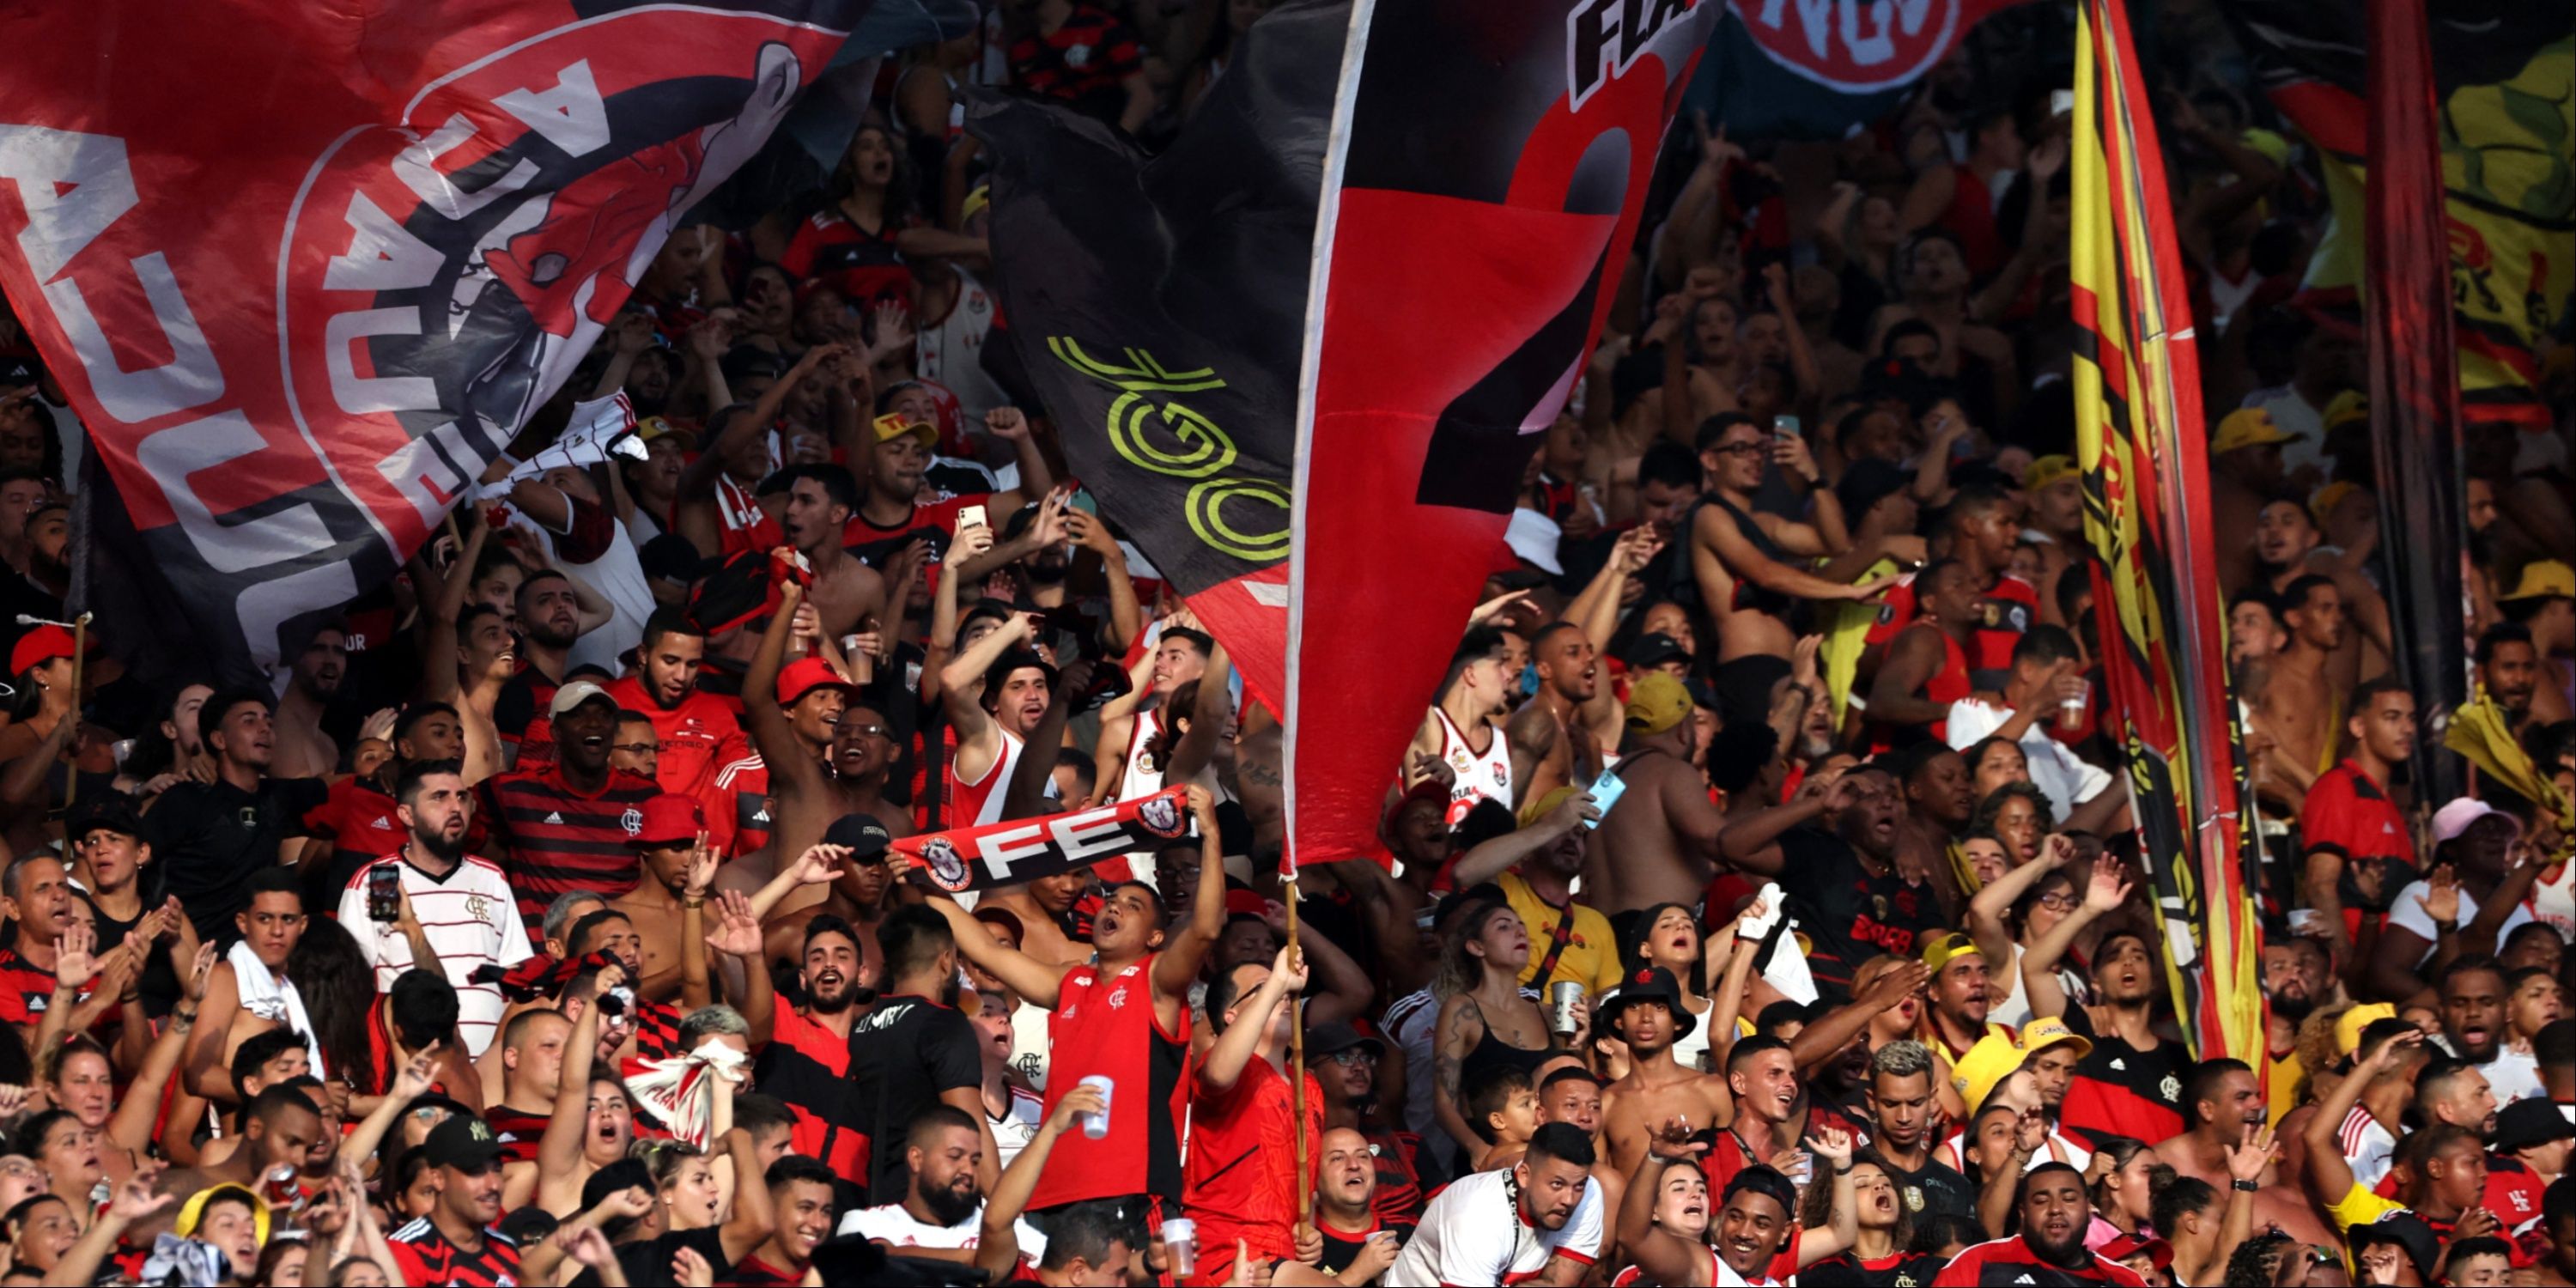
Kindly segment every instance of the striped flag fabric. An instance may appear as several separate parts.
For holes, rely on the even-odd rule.
[[[2164,169],[2123,0],[2081,0],[2073,126],[2071,270],[2078,338],[2074,375],[2096,614],[2112,714],[2132,786],[2141,848],[2163,926],[2164,955],[2175,1008],[2196,1058],[2234,1057],[2263,1072],[2266,1055],[2251,829],[2240,829],[2237,802],[2247,791],[2236,708],[2227,683],[2209,492],[2208,455],[2195,343]]]

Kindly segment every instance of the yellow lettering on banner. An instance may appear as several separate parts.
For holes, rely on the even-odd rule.
[[[1222,428],[1198,410],[1169,395],[1223,390],[1227,383],[1209,367],[1175,372],[1143,349],[1122,349],[1123,365],[1096,358],[1070,337],[1049,337],[1049,353],[1081,375],[1120,391],[1104,415],[1104,428],[1113,450],[1138,468],[1167,477],[1195,481],[1184,500],[1184,517],[1194,535],[1213,550],[1248,563],[1273,562],[1289,554],[1290,491],[1277,482],[1225,474],[1239,460],[1239,449]],[[1276,510],[1276,518],[1266,523],[1243,523],[1241,505],[1229,514],[1228,503],[1239,501]]]

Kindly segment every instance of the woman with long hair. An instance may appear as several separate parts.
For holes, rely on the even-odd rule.
[[[2033,1017],[2019,965],[2021,952],[2079,907],[2084,894],[2060,864],[2070,860],[2076,851],[2065,837],[2052,835],[2046,839],[2044,858],[2008,868],[1973,895],[1968,910],[1968,930],[1992,972],[2003,971],[2011,981],[2009,992],[1990,1006],[1988,1021],[2018,1028]],[[2058,974],[2070,997],[2081,998],[2085,993],[2079,975],[2062,965]]]
[[[2148,1143],[2124,1136],[2097,1137],[2086,1174],[2094,1217],[2086,1237],[2087,1247],[2098,1247],[2122,1235],[2151,1236],[2151,1198],[2158,1170],[2165,1169]]]
[[[1851,1176],[1856,1213],[1855,1244],[1844,1253],[1803,1267],[1798,1276],[1800,1284],[1842,1286],[1930,1283],[1942,1264],[1939,1259],[1910,1251],[1915,1224],[1887,1165],[1874,1151],[1864,1148],[1855,1152]],[[1820,1229],[1831,1223],[1831,1187],[1811,1184],[1802,1198],[1800,1220],[1807,1229]]]
[[[1745,957],[1746,971],[1731,970],[1738,956],[1754,950],[1738,938],[1739,927],[1763,912],[1762,901],[1752,900],[1718,932],[1702,937],[1696,916],[1685,904],[1667,903],[1649,907],[1637,921],[1637,932],[1624,947],[1622,958],[1628,974],[1652,966],[1670,971],[1680,990],[1683,1007],[1694,1020],[1691,1032],[1673,1044],[1675,1060],[1685,1067],[1711,1073],[1735,1034],[1732,1019],[1748,1009],[1756,1011],[1779,998],[1775,991],[1747,986],[1751,958]],[[1712,1033],[1723,1025],[1723,1039],[1712,1044]]]
[[[2025,783],[2030,781],[2027,755],[2017,742],[1994,735],[1974,743],[1962,752],[1973,779],[1973,790],[1977,799],[1984,800],[1997,790],[2011,783]]]
[[[1498,1064],[1516,1065],[1532,1074],[1553,1052],[1544,1016],[1538,1004],[1522,993],[1518,976],[1530,960],[1530,936],[1520,917],[1508,904],[1483,900],[1460,918],[1444,943],[1441,966],[1431,988],[1439,1007],[1434,1032],[1435,1121],[1471,1160],[1488,1147],[1488,1142],[1470,1128],[1464,1115],[1462,1093],[1466,1079]]]
[[[333,917],[308,918],[303,934],[287,958],[286,973],[301,996],[314,1031],[309,1035],[323,1067],[345,1082],[359,1070],[373,1067],[368,1026],[377,995],[374,969],[351,934]]]

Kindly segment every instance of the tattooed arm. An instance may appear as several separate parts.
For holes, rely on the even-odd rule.
[[[1438,1125],[1458,1143],[1468,1159],[1478,1157],[1490,1145],[1467,1124],[1462,1098],[1463,1058],[1483,1040],[1486,1025],[1477,1002],[1463,994],[1443,1001],[1435,1029],[1435,1117]]]

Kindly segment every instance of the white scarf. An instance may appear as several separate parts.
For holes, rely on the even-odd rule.
[[[271,972],[244,941],[236,941],[225,957],[235,969],[240,1006],[246,1011],[288,1029],[307,1035],[307,1050],[311,1073],[317,1079],[328,1081],[321,1045],[296,987],[291,980]]]
[[[734,1048],[711,1037],[703,1040],[697,1050],[669,1057],[628,1062],[624,1080],[630,1096],[663,1123],[676,1139],[705,1149],[711,1135],[714,1089],[710,1077],[720,1077],[738,1087],[744,1079],[745,1056]]]

